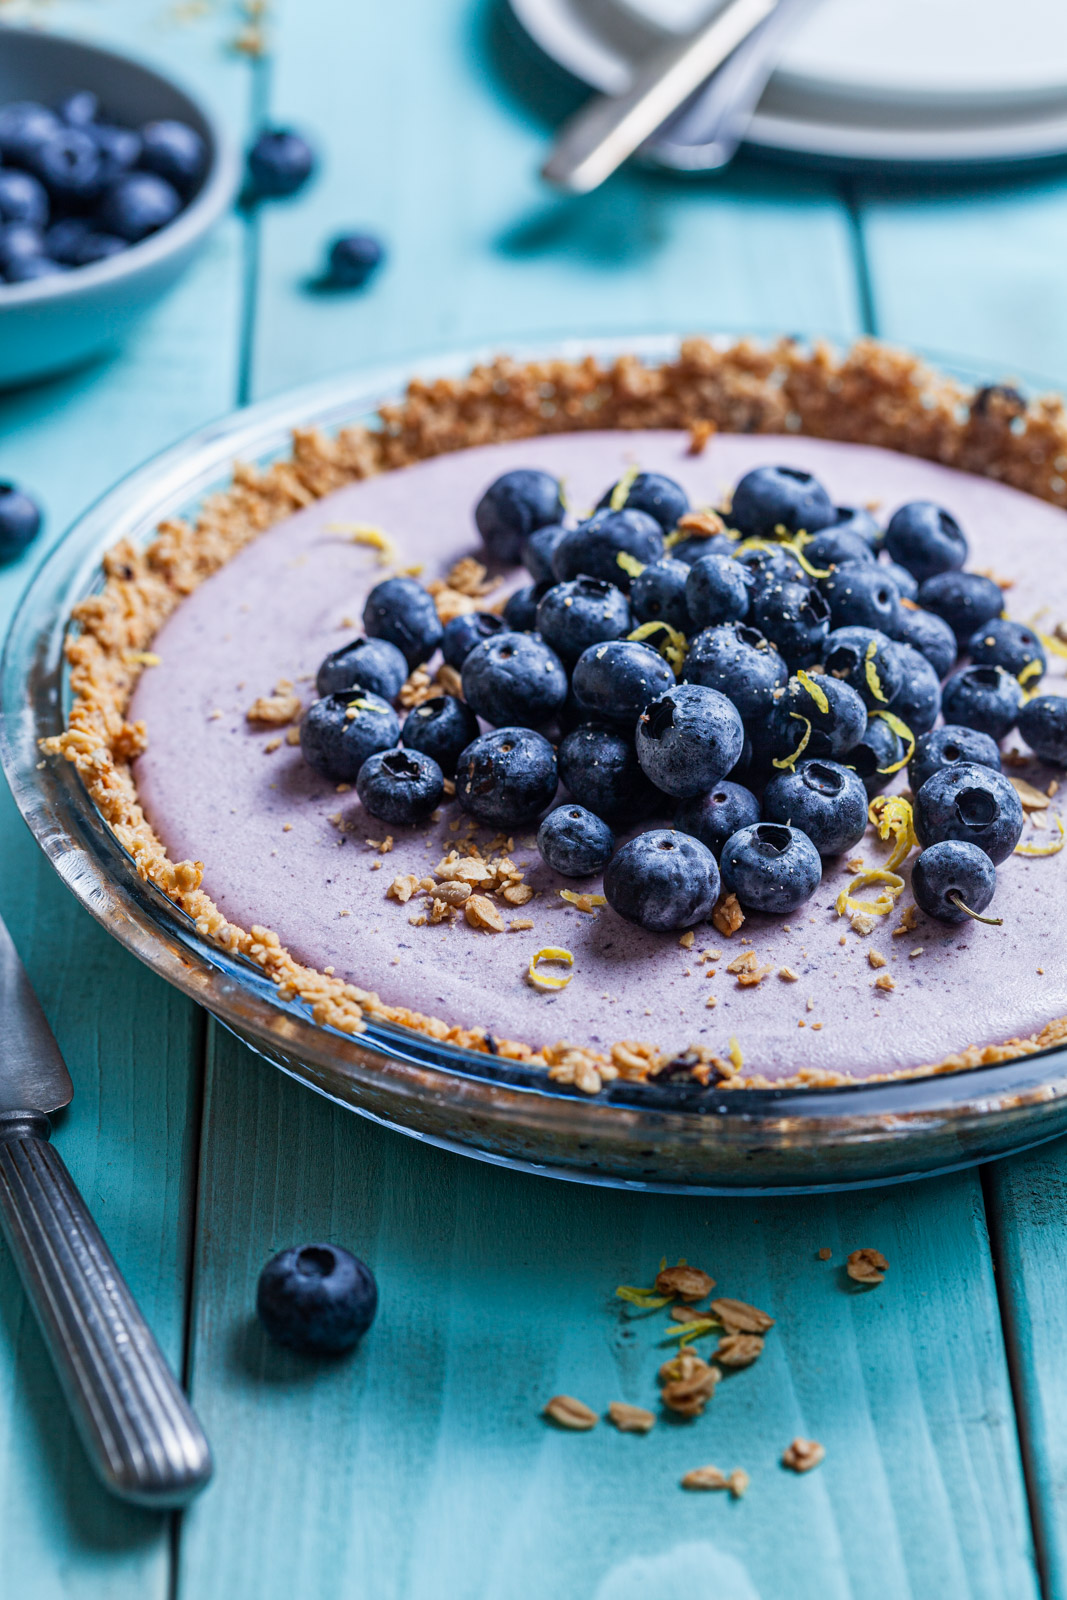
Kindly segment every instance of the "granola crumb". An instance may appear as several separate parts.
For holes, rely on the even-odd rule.
[[[799,976],[791,967],[785,966],[778,970],[778,977],[783,981],[789,983],[794,983],[799,981]]]
[[[817,1253],[817,1258],[821,1261],[829,1261],[832,1257],[832,1251],[830,1247],[821,1247]]]
[[[876,950],[873,949],[868,951],[867,956],[868,962],[871,968],[878,969],[886,966],[887,962],[886,957]]]
[[[916,905],[910,904],[904,909],[900,923],[897,928],[893,930],[893,937],[900,937],[914,930],[918,923],[919,913]]]
[[[684,1489],[692,1491],[724,1490],[730,1487],[729,1477],[717,1467],[710,1465],[689,1470],[679,1481]]]
[[[711,1009],[715,1008],[718,1002],[717,997],[713,995],[708,995],[704,1003],[706,1009]]]
[[[712,923],[724,937],[729,938],[743,925],[745,918],[735,894],[731,893],[720,897],[712,913]]]
[[[744,1469],[734,1468],[729,1475],[728,1486],[731,1496],[735,1499],[741,1499],[750,1487],[750,1476]]]
[[[532,919],[528,918],[519,918],[517,919],[512,919],[508,926],[507,932],[525,931],[533,929],[534,923]]]
[[[729,1333],[764,1334],[775,1325],[775,1319],[758,1308],[740,1300],[726,1297],[717,1299],[711,1302],[709,1309]]]
[[[807,1472],[820,1464],[825,1459],[825,1449],[818,1441],[795,1437],[782,1455],[782,1465],[798,1474]]]
[[[896,985],[891,975],[884,973],[875,980],[874,988],[881,991],[888,992],[895,990]]]
[[[695,933],[691,930],[682,934],[679,940],[679,945],[683,948],[689,950],[693,948],[695,941]]]
[[[846,1268],[848,1276],[858,1283],[874,1286],[882,1283],[889,1265],[887,1260],[881,1252],[872,1248],[860,1248],[850,1253],[847,1259]]]
[[[468,923],[473,927],[492,932],[505,932],[505,923],[500,911],[487,896],[473,893],[464,905],[464,915]]]
[[[698,419],[691,424],[689,432],[689,442],[687,454],[694,457],[702,455],[708,443],[717,430],[715,423],[704,419]]]
[[[645,1434],[651,1430],[656,1420],[654,1413],[644,1408],[623,1402],[616,1401],[610,1403],[608,1409],[608,1418],[620,1432]]]
[[[764,1347],[764,1339],[755,1334],[729,1333],[721,1338],[714,1352],[714,1359],[722,1365],[731,1368],[739,1368],[751,1365],[762,1354]]]
[[[274,753],[281,747],[282,741],[281,737],[273,737],[264,744],[263,748],[264,754],[270,754]]]
[[[923,947],[916,947],[909,952],[909,959],[914,960],[923,955],[924,951]]]
[[[300,714],[301,704],[299,697],[279,686],[273,695],[257,697],[246,713],[246,721],[268,725],[281,726],[289,724]]]
[[[673,1295],[686,1302],[694,1302],[705,1297],[715,1285],[715,1281],[704,1271],[685,1264],[661,1269],[654,1280],[655,1289],[659,1295]]]
[[[592,1409],[576,1398],[565,1395],[557,1395],[550,1399],[543,1409],[543,1415],[564,1429],[572,1431],[587,1431],[595,1427],[599,1419]]]

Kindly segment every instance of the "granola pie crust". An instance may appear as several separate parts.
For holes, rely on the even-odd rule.
[[[894,450],[1000,482],[1067,509],[1067,411],[1057,395],[1026,399],[1002,384],[973,391],[904,352],[864,339],[842,355],[826,344],[736,342],[728,346],[693,337],[682,343],[676,360],[652,367],[629,355],[605,367],[591,357],[518,364],[505,357],[475,368],[465,379],[413,380],[401,402],[381,406],[377,427],[351,426],[330,437],[315,428],[294,431],[291,456],[264,469],[237,463],[230,488],[207,499],[194,522],[169,518],[141,551],[124,541],[106,554],[103,587],[75,607],[65,647],[73,702],[66,731],[43,744],[46,755],[68,759],[136,869],[191,918],[200,937],[255,964],[276,984],[280,1001],[304,1001],[315,1022],[350,1035],[362,1031],[367,1018],[401,1024],[444,1042],[545,1069],[550,1079],[592,1094],[613,1078],[652,1079],[678,1056],[655,1045],[623,1040],[608,1051],[510,1040],[382,1002],[376,994],[297,962],[269,927],[241,927],[225,917],[202,887],[204,863],[171,860],[140,806],[131,764],[147,745],[145,725],[127,720],[129,701],[157,631],[180,602],[265,529],[347,484],[448,452],[503,441],[581,430],[688,429],[696,452],[712,432],[797,434]],[[862,1078],[864,1082],[951,1072],[1020,1057],[1067,1041],[1067,1017],[1058,1017],[1032,1036],[964,1048],[936,1062]],[[691,1077],[723,1087],[837,1086],[860,1080],[812,1067],[773,1081],[737,1059],[722,1059],[701,1046],[692,1051]]]

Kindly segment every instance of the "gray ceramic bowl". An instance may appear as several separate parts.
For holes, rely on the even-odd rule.
[[[240,173],[237,154],[213,117],[181,88],[149,68],[129,58],[61,36],[0,26],[0,104],[30,98],[50,105],[75,88],[88,88],[96,92],[110,117],[129,126],[160,118],[179,118],[199,130],[208,147],[208,166],[197,194],[169,226],[114,258],[55,277],[16,285],[0,284],[0,387],[9,387],[75,366],[119,343],[146,311],[172,286],[234,198]]]

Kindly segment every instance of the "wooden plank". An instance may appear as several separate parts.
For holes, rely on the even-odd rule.
[[[4,869],[0,879],[0,904],[70,1066],[77,1097],[55,1137],[166,1352],[181,1367],[203,1027],[197,1011],[145,970],[79,910],[38,853],[5,791],[0,806]],[[38,492],[47,510],[47,532],[29,557],[0,574],[0,612],[7,618],[34,562],[87,503],[148,455],[232,405],[237,386],[237,346],[242,268],[239,228],[227,221],[179,288],[144,324],[124,353],[85,371],[0,399],[0,477],[13,477]],[[166,1520],[111,1501],[91,1477],[5,1251],[0,1254],[0,1529],[5,1591],[44,1600],[163,1596],[170,1580]],[[159,13],[135,0],[103,0],[90,11],[74,3],[50,10],[48,22],[156,58],[166,71],[176,63],[239,123],[248,69],[222,52],[219,24],[195,32],[161,26]]]
[[[197,1262],[195,1396],[219,1450],[219,1484],[187,1517],[180,1592],[204,1600],[236,1593],[414,1600],[538,1600],[547,1594],[632,1597],[685,1592],[827,1600],[1032,1596],[1036,1593],[1008,1387],[977,1181],[972,1175],[855,1197],[747,1202],[702,1201],[597,1190],[504,1172],[401,1139],[316,1099],[221,1033],[212,1053]],[[614,1398],[654,1407],[665,1317],[633,1321],[612,1292],[618,1282],[648,1283],[662,1255],[707,1266],[722,1292],[751,1301],[778,1318],[758,1365],[725,1379],[704,1418],[685,1425],[661,1418],[650,1437],[620,1436],[605,1423],[590,1435],[559,1434],[537,1415],[550,1394],[569,1391],[601,1411]],[[253,1318],[256,1274],[277,1248],[328,1238],[365,1255],[380,1276],[378,1323],[352,1360],[315,1364],[270,1346]],[[743,1502],[682,1492],[679,1476],[706,1462],[750,1472],[753,1486]],[[845,1254],[861,1244],[883,1249],[892,1265],[883,1287],[859,1291],[842,1272]],[[782,1470],[777,1458],[796,1433],[821,1440],[826,1464],[803,1479]]]

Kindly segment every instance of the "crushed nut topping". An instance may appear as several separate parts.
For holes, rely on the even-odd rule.
[[[762,1354],[764,1347],[764,1340],[756,1334],[730,1333],[721,1338],[714,1352],[714,1359],[725,1367],[740,1368],[750,1365]]]
[[[689,1470],[681,1479],[681,1486],[688,1490],[726,1490],[729,1486],[729,1478],[717,1467],[710,1465]]]
[[[711,1301],[710,1310],[730,1333],[763,1334],[775,1325],[775,1319],[757,1308],[739,1300],[728,1298],[722,1298]]]
[[[702,1414],[721,1376],[719,1371],[687,1349],[660,1367],[661,1397],[664,1404],[678,1415],[692,1418]]]
[[[489,898],[480,894],[472,894],[466,901],[463,908],[466,920],[473,927],[483,929],[490,932],[505,932],[504,920],[499,910]]]
[[[654,1413],[646,1409],[623,1402],[610,1402],[608,1409],[608,1418],[620,1432],[639,1433],[644,1434],[651,1430],[656,1420]]]
[[[674,1295],[690,1303],[703,1298],[715,1287],[715,1281],[705,1272],[685,1264],[662,1269],[657,1275],[654,1287],[659,1294]]]
[[[870,1248],[860,1248],[850,1253],[847,1259],[846,1268],[849,1277],[862,1284],[874,1285],[881,1284],[884,1280],[889,1264],[886,1258],[880,1251]]]
[[[871,968],[876,969],[882,968],[887,965],[887,961],[886,957],[876,950],[871,949],[867,953],[868,962]]]
[[[825,1448],[817,1441],[796,1437],[784,1451],[782,1458],[782,1465],[796,1473],[804,1473],[819,1465],[825,1457]]]
[[[545,1404],[543,1414],[562,1428],[574,1431],[587,1431],[593,1428],[599,1420],[597,1415],[592,1409],[576,1398],[565,1395],[556,1395]]]
[[[887,973],[882,973],[875,981],[874,988],[881,991],[886,992],[894,991],[896,986],[892,976]]]
[[[744,924],[745,917],[735,894],[729,893],[719,899],[712,913],[712,923],[724,937],[729,938]]]
[[[284,726],[294,721],[301,711],[301,703],[299,697],[291,692],[277,690],[273,695],[257,697],[246,713],[246,720],[271,726]]]

